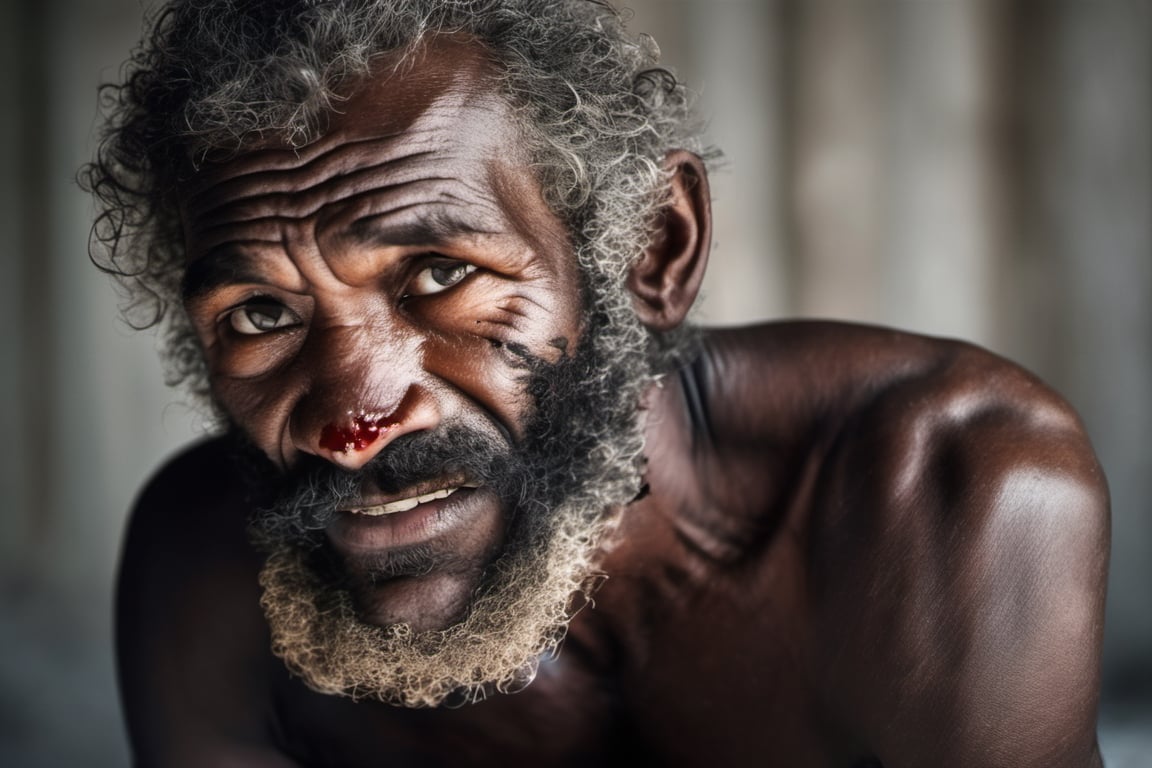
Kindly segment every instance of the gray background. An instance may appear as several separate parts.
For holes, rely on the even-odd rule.
[[[669,62],[698,90],[712,139],[726,151],[726,167],[715,175],[716,249],[701,319],[725,323],[791,316],[843,317],[970,339],[1025,363],[1067,396],[1083,414],[1111,482],[1114,502],[1113,567],[1106,629],[1104,747],[1111,766],[1152,766],[1152,450],[1152,131],[1152,4],[1147,0],[633,0],[634,29],[655,33]],[[202,418],[162,383],[152,335],[131,332],[117,317],[115,292],[85,259],[91,205],[72,180],[91,150],[98,83],[111,79],[139,34],[141,7],[133,0],[7,0],[0,7],[0,344],[0,766],[115,766],[127,763],[111,660],[111,589],[124,514],[136,490],[167,454],[205,430]]]

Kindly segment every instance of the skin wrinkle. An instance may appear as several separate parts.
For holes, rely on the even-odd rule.
[[[359,138],[347,136],[343,141],[321,140],[288,154],[282,154],[275,141],[265,142],[270,146],[260,146],[235,156],[226,163],[230,170],[226,178],[220,178],[218,171],[222,163],[207,163],[185,182],[191,185],[187,197],[190,206],[195,210],[199,201],[214,194],[218,187],[227,192],[228,185],[258,183],[261,178],[274,177],[281,172],[297,170],[302,172],[316,169],[327,163],[337,162],[340,156],[350,150],[354,151],[364,146],[377,146],[376,152],[382,153],[382,161],[392,161],[387,152],[399,149],[409,156],[428,154],[434,150],[409,147],[408,143],[396,141],[404,134],[400,131],[394,134]],[[355,172],[357,166],[350,164],[336,167],[336,176]]]
[[[527,297],[520,295],[512,296],[508,301],[502,303],[498,308],[500,312],[511,315],[517,318],[527,318],[531,317],[530,313],[519,309],[514,302],[521,301],[528,303],[532,303]]]
[[[457,371],[455,378],[448,374],[454,354],[431,355],[426,362],[426,370],[451,394],[461,399],[462,410],[475,405],[487,413],[501,413],[499,405],[522,407],[525,397],[522,392],[513,398],[499,399],[480,386],[484,373],[479,366],[464,372]],[[472,338],[481,341],[486,349],[485,360],[492,359],[499,363],[496,373],[501,377],[499,383],[502,388],[512,389],[521,385],[524,371],[517,361],[502,353],[502,348],[493,348],[489,338],[480,334],[472,334]],[[495,420],[504,435],[514,438],[521,436],[520,425],[500,418]],[[489,374],[493,371],[489,368],[484,368]]]
[[[325,227],[331,226],[348,230],[345,220],[350,218],[363,219],[393,216],[435,202],[441,208],[426,212],[418,221],[428,221],[427,231],[434,233],[445,228],[443,224],[437,226],[437,222],[446,222],[448,232],[468,234],[474,232],[483,233],[494,231],[487,228],[502,223],[498,211],[491,206],[477,201],[479,190],[456,177],[427,175],[410,182],[402,182],[388,186],[381,186],[334,201],[335,205],[325,206],[334,211],[334,215],[320,218]],[[472,197],[453,193],[454,185],[473,193]],[[403,199],[393,204],[390,199],[395,196]],[[452,209],[454,214],[448,214],[443,209]],[[358,206],[351,203],[363,203]],[[382,205],[387,207],[377,210]]]
[[[567,457],[561,462],[553,466],[561,466],[565,468],[564,476],[570,478],[564,482],[579,484],[586,481],[580,479],[585,476],[582,472],[576,471],[576,467],[580,466],[580,462],[572,460],[572,457]],[[569,563],[558,573],[562,574],[567,572],[571,568],[573,563],[578,564],[583,561],[584,557],[578,556],[570,549],[574,545],[572,543],[558,546],[564,547],[565,554],[558,562],[564,562]],[[470,635],[477,641],[482,637],[493,636],[497,638],[497,642],[508,643],[506,631],[497,630],[494,625],[488,631],[482,632],[475,630],[469,630]],[[600,536],[595,532],[604,522],[596,522],[593,527],[588,529],[588,533],[579,535],[575,541],[583,541],[582,548],[593,546]],[[433,694],[419,694],[415,688],[410,688],[411,693],[402,693],[403,688],[389,689],[391,693],[378,693],[382,696],[386,695],[390,697],[395,695],[412,696],[411,702],[418,702],[424,700],[419,697]],[[567,386],[572,386],[578,391],[586,391],[591,392],[596,390],[588,389],[590,379],[585,379],[582,375],[577,378],[573,378]],[[522,485],[519,492],[512,496],[517,500],[516,504],[522,506],[534,497],[528,493],[528,485]],[[520,520],[526,521],[522,525],[527,524],[528,521],[536,521],[535,525],[541,525],[550,518],[547,516],[542,516],[538,514],[526,514],[520,516]],[[572,587],[568,580],[572,577],[566,576],[561,576],[567,585],[554,594],[564,598],[563,602],[567,603],[567,597]],[[352,663],[351,659],[354,659],[357,666],[362,665],[366,651],[362,648],[350,657],[350,661],[346,663]],[[266,582],[266,588],[270,590],[266,595],[266,599],[271,600],[276,595],[280,594],[279,588],[273,586],[274,582]],[[369,692],[377,689],[371,684],[365,682],[357,683],[356,692]],[[390,664],[378,662],[374,662],[373,668],[377,670],[378,674],[380,670],[391,668]],[[447,689],[441,688],[436,688],[442,692],[435,695],[443,695],[443,693],[457,686],[460,683],[455,683]],[[598,466],[617,466],[615,461],[608,459],[611,463],[607,465],[603,465],[596,462]],[[556,381],[548,385],[547,389],[554,389],[560,380]],[[522,615],[522,609],[517,609],[511,612],[511,615]],[[512,674],[515,678],[524,673],[511,671],[504,674]],[[319,681],[323,678],[312,678],[317,685],[328,685]],[[536,659],[540,653],[538,648],[530,658]],[[307,676],[310,676],[309,670],[304,669],[297,669]],[[557,400],[557,404],[569,402],[567,398]],[[274,619],[278,614],[274,613],[270,614],[274,621],[274,626],[279,626]],[[282,636],[281,642],[286,642],[291,635]],[[527,663],[523,657],[516,664],[521,665]],[[547,426],[553,422],[546,420],[540,423]],[[532,477],[544,477],[534,472],[530,473]],[[530,627],[537,626],[536,622],[527,622]],[[591,454],[587,454],[587,458],[594,458],[595,450]],[[337,659],[344,658],[344,654],[337,654]],[[539,635],[531,635],[538,638],[533,643],[539,642]],[[378,637],[373,643],[379,643],[382,641]],[[374,654],[369,654],[367,658],[375,658]],[[290,651],[283,651],[289,654],[288,658],[292,658]],[[597,410],[600,406],[592,406],[593,410]],[[612,397],[618,397],[619,393],[614,393]],[[625,392],[631,391],[630,388],[625,388]],[[412,683],[403,684],[409,687]],[[391,643],[388,643],[386,647],[391,647]],[[599,514],[594,519],[601,518]],[[533,632],[540,632],[536,628]],[[558,481],[561,476],[556,476]],[[515,568],[511,573],[516,573]],[[534,572],[537,566],[533,566]],[[478,615],[486,615],[486,612]],[[279,604],[279,599],[276,600],[277,604]],[[591,385],[595,388],[595,383]],[[589,477],[596,475],[586,475]],[[485,647],[489,646],[486,642]],[[443,685],[438,682],[437,685]],[[532,604],[531,602],[524,605]],[[530,505],[527,509],[531,509]],[[498,609],[502,611],[506,609]],[[421,640],[422,643],[426,641]],[[411,663],[411,661],[405,663]]]
[[[294,165],[285,163],[271,171],[249,172],[225,182],[211,183],[196,196],[212,194],[214,200],[233,200],[237,203],[247,203],[248,197],[236,194],[230,187],[237,185],[259,189],[258,197],[266,203],[280,202],[281,213],[292,218],[303,218],[315,214],[321,204],[331,205],[346,202],[363,193],[357,182],[364,178],[373,179],[383,172],[388,172],[392,188],[404,190],[410,182],[401,172],[412,164],[436,155],[440,163],[452,164],[459,156],[459,147],[451,145],[451,152],[444,152],[445,146],[436,142],[437,130],[443,127],[443,115],[459,119],[463,105],[442,106],[454,96],[450,93],[435,102],[411,127],[411,143],[402,126],[396,134],[342,143],[343,134],[336,130],[322,143],[331,143],[333,148],[318,151],[316,156]],[[471,121],[475,125],[493,125],[488,113],[494,108],[501,114],[505,111],[502,105],[486,97],[475,96],[465,102],[469,112],[477,111],[480,119]],[[296,179],[321,178],[323,183],[302,195],[291,180]],[[416,166],[421,173],[416,183],[425,184],[446,179],[454,181],[458,178],[429,176],[424,168]],[[188,212],[192,216],[210,220],[214,208],[201,212],[193,208]],[[233,220],[243,219],[243,207],[229,204]],[[490,129],[474,132],[472,142],[483,141]],[[348,104],[350,109],[358,108],[365,99],[353,97]],[[292,195],[282,199],[277,189],[292,189]],[[359,159],[367,154],[377,161],[366,165]],[[269,183],[275,179],[284,179],[288,187]],[[438,146],[427,149],[419,149],[421,143]],[[377,185],[373,190],[377,195],[383,190]],[[260,153],[254,160],[260,160],[266,153]],[[414,152],[410,148],[412,143],[418,148]],[[331,187],[341,190],[334,194]],[[285,207],[291,201],[294,207]]]
[[[94,191],[103,208],[93,229],[93,241],[110,247],[108,260],[94,259],[111,272],[129,275],[124,281],[137,298],[132,311],[165,319],[170,378],[187,378],[193,391],[204,392],[201,365],[182,313],[163,313],[173,294],[169,264],[182,260],[175,223],[149,196],[177,186],[167,180],[187,175],[186,156],[215,156],[235,163],[242,137],[308,136],[309,142],[292,141],[303,156],[324,146],[313,127],[327,124],[299,105],[321,106],[335,98],[340,110],[348,109],[345,86],[366,76],[374,66],[427,78],[427,40],[439,36],[456,42],[481,40],[486,47],[476,70],[497,86],[497,100],[506,103],[523,129],[520,139],[500,148],[523,148],[544,189],[569,189],[570,193],[549,196],[548,204],[569,226],[583,268],[616,276],[646,238],[646,225],[660,205],[669,181],[657,162],[672,146],[700,151],[685,89],[668,73],[655,68],[655,46],[613,38],[616,21],[605,14],[591,29],[583,12],[571,16],[572,8],[544,5],[524,14],[518,9],[496,27],[487,27],[484,14],[474,13],[464,4],[429,5],[414,37],[402,29],[411,19],[404,10],[395,19],[366,18],[393,10],[382,5],[361,9],[364,22],[320,17],[332,11],[319,8],[285,27],[257,68],[234,68],[228,49],[193,65],[182,59],[185,42],[212,33],[179,15],[158,18],[155,40],[160,59],[132,63],[143,75],[119,91],[106,90],[106,103],[117,113],[96,160],[82,172],[83,184]],[[312,71],[323,99],[295,86],[288,91],[266,86],[285,71]],[[156,89],[169,71],[195,71],[206,89],[173,94]],[[554,18],[565,31],[547,40],[556,31],[534,16],[541,11]],[[215,80],[245,70],[252,76],[243,85]],[[566,103],[572,93],[597,95],[577,97],[578,110]],[[579,149],[569,145],[574,131],[584,138]],[[240,15],[258,17],[263,9],[239,9]],[[147,261],[136,269],[135,245]],[[621,86],[628,96],[605,98]],[[551,51],[544,67],[539,51]],[[607,45],[620,57],[603,56]],[[608,11],[588,6],[591,16]],[[249,42],[272,43],[258,35]],[[583,53],[600,50],[593,61]],[[301,124],[287,116],[301,115]],[[239,112],[229,117],[230,104]]]
[[[228,285],[197,327],[220,335],[219,368],[279,366],[249,382],[214,377],[221,400],[275,468],[336,465],[353,481],[342,504],[388,502],[460,480],[442,474],[484,450],[452,429],[470,426],[533,461],[408,515],[369,521],[339,511],[313,548],[275,548],[261,577],[274,649],[315,688],[310,692],[272,656],[253,593],[260,562],[244,545],[237,521],[250,507],[216,441],[177,460],[142,505],[126,560],[121,649],[126,706],[142,763],[223,763],[236,743],[257,745],[271,761],[372,767],[387,759],[423,763],[747,765],[760,762],[861,768],[878,754],[890,765],[1005,765],[1087,768],[1043,745],[1009,743],[1020,717],[1086,753],[1093,702],[1074,687],[1076,675],[1092,683],[1099,632],[1035,614],[1036,625],[1001,620],[1012,600],[983,590],[984,607],[963,599],[997,571],[963,561],[989,553],[980,536],[1004,512],[1024,514],[1005,534],[1045,536],[1051,546],[1022,553],[1049,577],[1005,583],[1056,599],[1064,564],[1107,552],[1097,523],[1079,539],[1057,542],[1049,525],[1026,525],[1029,512],[1048,522],[1061,498],[1039,498],[1033,510],[988,509],[997,478],[1063,440],[1062,467],[1085,485],[1084,514],[1101,520],[1099,483],[1081,432],[1059,435],[1027,428],[1042,391],[1002,375],[1009,365],[959,345],[840,324],[786,323],[707,333],[700,343],[724,354],[693,425],[681,379],[667,375],[663,390],[649,389],[655,371],[675,370],[693,348],[661,351],[688,310],[711,238],[702,163],[677,147],[662,100],[684,98],[671,78],[645,95],[634,81],[644,60],[590,4],[539,0],[490,0],[508,14],[497,24],[453,18],[488,31],[491,49],[470,48],[512,97],[496,156],[475,164],[451,147],[471,141],[467,112],[443,113],[437,131],[464,121],[464,138],[420,136],[464,174],[451,199],[401,189],[390,201],[504,209],[508,238],[442,238],[424,218],[430,241],[394,249],[339,236],[316,221],[259,223],[283,241],[261,252],[267,297],[298,312],[302,329],[243,340],[225,314],[257,287]],[[282,66],[311,66],[319,85],[301,99],[308,109],[324,95],[323,66],[347,46],[311,21],[340,1],[293,15],[276,4],[224,4]],[[421,43],[419,66],[442,71],[413,98],[399,81],[377,99],[411,128],[459,66],[459,39]],[[204,636],[228,627],[208,604],[187,621],[179,590],[201,578],[202,555],[240,565],[217,597],[251,628],[214,644]],[[136,97],[147,115],[232,117],[214,74],[198,94]],[[400,710],[316,694],[330,691],[418,707],[523,687],[567,630],[566,650],[529,690],[464,709]],[[390,420],[389,433],[361,452],[316,437],[316,427],[378,417]],[[260,83],[226,99],[239,109],[274,102],[277,86],[246,50],[220,56]],[[162,83],[207,40],[171,33],[142,80]],[[989,419],[942,419],[974,391],[991,388],[1001,408]],[[897,488],[909,431],[923,428],[920,487]],[[308,123],[336,136],[361,118],[390,130],[367,108]],[[1100,616],[1101,573],[1086,573],[1087,592],[1066,597],[1087,607],[1067,617]],[[596,568],[607,574],[594,616],[567,601],[596,581]],[[340,553],[350,578],[327,578],[305,554]],[[451,289],[447,262],[423,260],[429,248],[477,269]],[[425,0],[346,0],[360,10],[408,9]],[[1019,664],[1031,665],[1026,684],[982,696]],[[502,299],[520,294],[523,317],[503,328]],[[122,132],[145,148],[162,129],[154,123]],[[371,54],[405,38],[389,33],[360,53],[368,77]],[[320,39],[327,50],[286,60],[282,51]],[[560,15],[578,8],[589,16],[556,36]],[[425,6],[430,15],[479,6],[457,0]],[[280,445],[283,423],[299,417],[296,445]],[[372,476],[354,472],[382,455],[394,463]],[[324,175],[300,174],[299,189],[324,188]],[[304,483],[305,499],[324,503],[323,483]],[[271,706],[284,725],[277,738],[262,720]],[[434,155],[407,168],[444,175]],[[384,552],[386,580],[363,553]],[[288,144],[301,143],[303,123],[281,133]],[[1075,669],[1055,674],[1045,662],[1063,657]],[[601,552],[594,545],[619,523],[619,532]],[[307,528],[322,519],[302,503]],[[403,393],[392,414],[376,407]],[[999,705],[997,728],[980,727]],[[302,296],[281,290],[303,280]],[[497,161],[523,147],[515,164]],[[424,357],[411,368],[410,344]],[[405,549],[428,541],[432,553]]]
[[[339,281],[357,283],[358,279],[350,273],[335,271],[340,269],[338,260],[332,261],[330,266],[325,262],[325,258],[331,259],[340,254],[342,250],[332,250],[331,238],[317,231],[317,224],[309,220],[283,227],[285,243],[284,252],[311,292],[322,286],[330,284],[333,277]],[[367,315],[348,314],[346,299],[342,299],[343,307],[339,316],[329,316],[323,303],[318,303],[310,315],[299,313],[308,330],[309,338],[316,333],[333,333],[342,325],[360,326],[363,321],[355,318]],[[419,343],[424,357],[414,354],[406,357],[425,361],[414,367],[427,369],[429,373],[435,373],[436,367],[428,340],[440,335],[443,339],[455,335],[445,333],[451,330],[450,326],[439,327],[429,324],[427,333],[432,334]],[[304,179],[310,192],[327,192],[337,197],[340,193],[339,187],[333,188],[325,179],[312,176]],[[435,319],[438,300],[434,297],[418,297],[412,300],[419,303],[425,321]],[[244,219],[244,206],[252,204],[244,186],[231,189],[240,202],[238,218]],[[520,293],[514,299],[535,306],[534,314],[544,311],[547,305],[539,301],[530,293]],[[382,396],[381,392],[368,389],[366,397],[381,401],[387,411],[390,407],[387,397]],[[380,270],[365,263],[365,276],[376,280]],[[548,272],[540,272],[540,266],[533,266],[532,271],[536,275],[525,275],[522,279],[531,277],[539,282],[541,276],[546,276]],[[307,397],[313,399],[322,397],[314,384],[307,389]],[[536,228],[525,226],[535,221],[522,217],[521,231],[534,232]],[[489,179],[502,180],[509,178],[505,172],[497,170]],[[285,439],[281,455],[289,456],[289,444],[299,441]],[[474,295],[476,288],[468,289],[463,284],[456,290],[463,291],[462,296]],[[526,251],[524,255],[525,263],[533,265],[534,251]],[[473,285],[486,278],[474,277],[466,283]],[[392,344],[391,356],[402,355]],[[348,296],[347,289],[341,287],[339,295]],[[540,286],[551,285],[551,280],[546,278]],[[507,187],[508,192],[522,187],[522,185]],[[382,179],[386,185],[393,180],[389,176]],[[258,205],[267,205],[268,201],[262,197]],[[232,209],[222,208],[225,215],[231,214]],[[340,343],[335,339],[328,339],[327,344]],[[549,223],[550,228],[560,229],[555,223]],[[483,247],[485,242],[481,240],[474,246]],[[428,158],[434,162],[445,162],[437,158]],[[300,354],[308,355],[308,350],[306,346]],[[448,254],[453,255],[454,248],[447,248]],[[486,397],[490,408],[494,401]],[[478,188],[474,185],[465,183],[465,187]],[[292,430],[307,433],[308,429]],[[340,222],[339,218],[333,218],[332,222]],[[458,299],[452,305],[460,306]],[[266,430],[257,430],[260,434]],[[323,209],[319,216],[324,216]],[[415,308],[417,303],[410,305]],[[421,330],[416,333],[425,333]]]
[[[377,188],[367,192],[358,192],[332,202],[335,204],[363,203],[359,210],[341,211],[330,217],[334,220],[330,226],[342,226],[344,218],[353,217],[361,218],[394,216],[433,200],[445,207],[461,207],[460,197],[447,195],[435,185],[456,181],[448,178],[423,178],[416,181],[394,184],[387,188]],[[294,210],[283,210],[283,206],[276,206],[276,213],[266,213],[276,201],[275,196],[262,195],[258,198],[269,208],[246,216],[242,214],[219,224],[201,223],[191,235],[204,239],[205,247],[227,244],[231,230],[248,233],[254,225],[276,226],[285,221],[301,220],[322,212],[333,206],[319,201],[327,199],[325,189],[314,189],[317,203],[304,205]],[[482,232],[488,231],[484,225],[465,218],[461,225],[466,230]],[[440,215],[455,223],[460,217]],[[468,214],[476,214],[469,205]],[[292,199],[286,192],[285,199]],[[447,204],[446,199],[456,201]],[[327,227],[328,222],[321,219]]]
[[[334,186],[351,186],[344,183],[382,168],[400,168],[423,161],[437,152],[435,148],[411,149],[401,135],[388,137],[352,138],[342,142],[336,141],[318,157],[301,163],[285,162],[268,169],[268,160],[279,155],[281,150],[271,149],[261,150],[246,160],[253,170],[220,176],[213,165],[207,168],[192,182],[194,191],[185,200],[185,207],[194,217],[208,217],[221,207],[221,200],[244,202],[267,193],[292,191],[272,182],[293,177],[325,179]],[[257,191],[251,195],[237,194],[236,190],[252,189]],[[364,164],[363,157],[371,157],[375,162]]]

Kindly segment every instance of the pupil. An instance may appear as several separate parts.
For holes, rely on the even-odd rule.
[[[249,317],[254,326],[262,330],[273,329],[282,313],[282,309],[277,307],[262,307],[249,310]]]
[[[434,267],[431,274],[434,280],[440,285],[445,286],[452,284],[458,281],[460,273],[462,269],[462,265],[454,265],[447,267]]]

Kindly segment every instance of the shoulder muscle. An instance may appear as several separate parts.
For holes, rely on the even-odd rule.
[[[1035,378],[999,358],[966,345],[942,342],[934,364],[882,387],[845,421],[826,464],[813,532],[817,556],[813,582],[821,599],[820,630],[830,680],[847,681],[836,706],[886,765],[940,765],[1087,766],[1095,760],[1095,718],[1108,535],[1107,494],[1098,464],[1073,411]]]

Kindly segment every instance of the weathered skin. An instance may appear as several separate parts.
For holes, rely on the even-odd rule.
[[[1007,362],[969,346],[883,330],[828,323],[783,323],[707,333],[700,360],[647,393],[645,404],[650,495],[625,508],[616,544],[601,562],[608,579],[528,690],[457,709],[411,710],[313,693],[272,657],[256,584],[260,559],[248,543],[243,488],[221,440],[205,442],[171,462],[150,484],[131,519],[120,582],[118,626],[122,690],[134,750],[141,766],[669,765],[1094,767],[1098,671],[1108,539],[1107,495],[1101,473],[1075,415],[1037,380]],[[259,151],[205,173],[183,208],[194,280],[187,305],[205,345],[215,395],[238,425],[275,461],[287,467],[303,452],[354,467],[403,434],[459,417],[516,436],[529,406],[492,341],[516,341],[541,354],[582,332],[575,270],[566,238],[518,156],[510,116],[486,84],[483,60],[467,46],[437,42],[437,53],[402,77],[381,75],[342,108],[325,139],[301,152]],[[698,159],[678,152],[667,161],[679,176],[663,228],[630,280],[641,320],[658,329],[681,323],[696,293],[710,241],[706,182]],[[467,569],[411,580],[381,594],[373,616],[434,624],[454,611],[475,581]],[[480,564],[500,548],[504,511],[478,492],[463,517],[442,529],[394,530],[397,542],[424,535]],[[320,445],[321,430],[352,412],[385,414],[395,426],[363,451],[333,451]],[[294,324],[247,337],[233,328],[236,307],[258,294],[288,307]],[[456,286],[422,296],[429,249],[478,267]],[[477,226],[438,234],[401,226],[404,210],[471,216]],[[351,225],[369,209],[383,217],[367,229]]]

